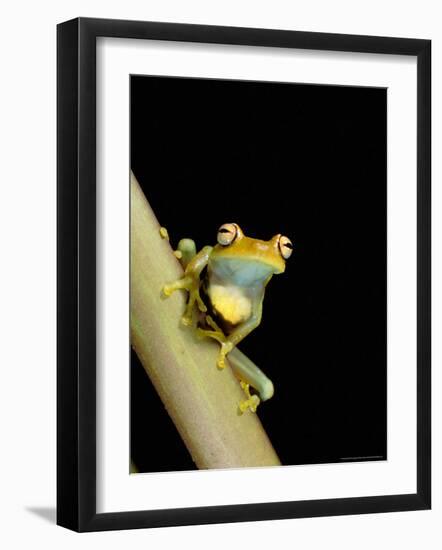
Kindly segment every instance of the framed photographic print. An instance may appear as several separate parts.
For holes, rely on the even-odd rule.
[[[430,391],[430,40],[80,18],[58,25],[58,486],[57,523],[70,529],[86,531],[429,509],[431,504]]]

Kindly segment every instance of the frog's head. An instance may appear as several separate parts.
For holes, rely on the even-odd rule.
[[[264,277],[273,274],[278,274],[284,272],[286,260],[292,255],[293,246],[290,239],[280,234],[276,235],[268,241],[261,240],[245,236],[238,224],[234,223],[226,223],[221,226],[218,231],[217,238],[218,243],[214,248],[212,254],[214,259],[225,261],[233,265],[238,266],[243,265],[244,261],[249,267],[249,271],[255,271],[257,278],[261,272]]]

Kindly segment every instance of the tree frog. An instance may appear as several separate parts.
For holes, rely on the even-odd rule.
[[[225,223],[218,229],[216,246],[204,246],[197,254],[195,243],[189,239],[183,239],[179,242],[176,254],[185,269],[183,277],[163,288],[164,296],[169,296],[178,289],[188,290],[189,298],[181,321],[186,325],[193,325],[195,304],[200,313],[197,330],[200,335],[217,340],[221,345],[217,364],[220,369],[224,368],[226,355],[230,364],[239,378],[248,399],[241,404],[240,408],[243,412],[248,409],[255,411],[259,402],[269,399],[273,394],[273,384],[255,364],[235,347],[261,323],[262,307],[266,287],[273,275],[283,273],[285,269],[285,262],[292,255],[293,247],[291,240],[280,234],[276,235],[268,241],[247,237],[237,223]],[[260,394],[250,394],[250,385]]]

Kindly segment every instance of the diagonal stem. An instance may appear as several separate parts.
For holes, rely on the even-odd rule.
[[[167,239],[161,237],[159,224],[135,177],[131,173],[131,342],[136,352],[198,468],[218,468],[280,465],[279,460],[257,415],[252,413],[240,414],[239,405],[244,396],[237,379],[229,367],[221,371],[216,368],[219,345],[210,339],[198,339],[192,329],[182,326],[180,321],[185,305],[185,293],[178,291],[165,301],[162,295],[161,288],[182,275],[182,268],[174,255]],[[156,419],[145,419],[147,425]],[[153,448],[161,442],[152,442]]]

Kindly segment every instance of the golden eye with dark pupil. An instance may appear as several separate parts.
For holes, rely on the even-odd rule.
[[[284,259],[288,259],[291,255],[293,250],[293,245],[291,241],[286,237],[282,235],[279,241],[279,246],[280,252],[282,256]]]
[[[237,228],[236,224],[228,223],[229,224],[224,224],[219,228],[217,236],[217,240],[220,245],[225,246],[229,245],[233,242],[237,235]]]

